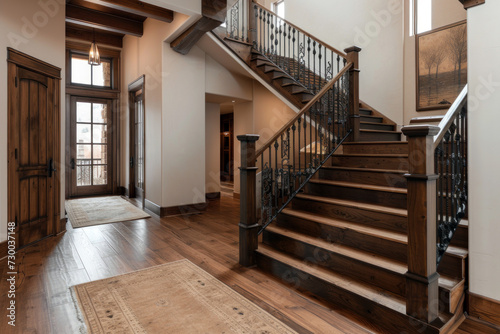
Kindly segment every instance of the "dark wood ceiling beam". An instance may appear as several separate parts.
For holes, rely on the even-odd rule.
[[[86,0],[87,2],[91,2],[97,4],[126,12],[137,15],[139,15],[169,23],[173,21],[174,16],[174,12],[170,10],[157,6],[146,3],[141,1],[135,0]]]
[[[123,35],[111,33],[107,33],[100,31],[95,31],[95,40],[98,45],[106,45],[121,48],[123,47]],[[93,41],[94,35],[92,31],[73,24],[67,23],[66,26],[66,38],[72,38],[84,41],[91,42]]]
[[[475,6],[484,4],[485,2],[485,0],[459,0],[464,6],[465,9],[467,9]]]
[[[66,4],[66,22],[89,27],[121,34],[125,34],[140,37],[143,35],[143,22],[132,20],[113,15],[71,4]]]
[[[190,50],[205,33],[214,29],[219,26],[224,22],[226,15],[227,0],[202,0],[202,17],[185,31],[171,43],[172,50],[182,54],[187,54]]]

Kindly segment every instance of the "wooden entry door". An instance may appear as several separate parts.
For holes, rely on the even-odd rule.
[[[111,194],[112,192],[112,147],[112,100],[78,97],[71,97],[70,144],[70,178],[71,182],[70,191],[70,197]]]
[[[8,90],[9,122],[8,137],[9,157],[8,161],[9,169],[8,175],[9,189],[9,222],[16,222],[17,247],[21,248],[61,231],[63,227],[60,223],[60,178],[58,168],[60,164],[60,137],[59,120],[60,88],[60,69],[9,48],[8,53]]]
[[[220,138],[221,142],[220,144],[221,150],[220,157],[221,163],[221,167],[220,180],[223,182],[234,182],[234,170],[233,172],[234,160],[233,155],[234,149],[233,136],[234,118],[233,113],[221,115],[220,120]]]

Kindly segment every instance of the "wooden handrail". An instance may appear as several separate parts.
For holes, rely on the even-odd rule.
[[[466,97],[468,93],[468,86],[467,83],[444,117],[438,125],[440,129],[438,134],[434,138],[433,147],[435,150],[456,118],[457,115],[467,102]]]
[[[311,38],[322,45],[326,47],[338,55],[344,58],[348,57],[347,56],[346,54],[340,51],[326,43],[325,43],[316,37],[306,32],[302,29],[283,18],[279,16],[271,10],[265,7],[259,3],[255,0],[252,0],[253,3],[259,7],[271,13],[284,22],[288,25],[294,28],[305,35]]]
[[[344,74],[353,66],[353,62],[348,62],[344,67],[328,84],[324,86],[318,94],[302,108],[300,112],[293,118],[288,122],[260,148],[256,152],[255,158],[258,158],[260,156],[288,129],[306,112],[320,99],[321,99],[324,94],[333,87]]]

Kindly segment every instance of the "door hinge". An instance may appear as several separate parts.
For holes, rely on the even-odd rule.
[[[18,78],[16,75],[15,80],[15,87],[18,87]]]

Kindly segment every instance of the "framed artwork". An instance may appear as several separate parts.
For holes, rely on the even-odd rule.
[[[467,32],[466,21],[462,21],[457,23],[416,35],[416,97],[417,101],[416,106],[417,111],[423,111],[449,108],[461,91],[467,82]]]

